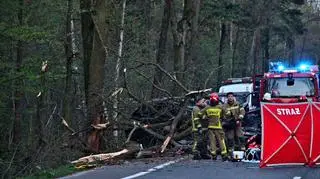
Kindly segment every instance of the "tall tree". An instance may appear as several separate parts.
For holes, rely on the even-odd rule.
[[[21,140],[21,128],[22,110],[22,106],[24,94],[22,90],[23,81],[21,79],[17,79],[16,81],[15,79],[15,92],[13,97],[14,101],[13,105],[14,115],[14,124],[13,137],[13,141],[16,145],[17,144],[22,141]],[[23,45],[21,40],[18,40],[16,44],[16,71],[18,74],[21,73],[22,63],[23,57],[22,48],[23,50]],[[23,10],[24,2],[23,0],[19,0],[18,11],[17,15],[18,19],[18,25],[21,26],[23,25]]]
[[[170,20],[170,16],[172,8],[172,0],[166,0],[164,4],[163,10],[163,14],[161,24],[160,36],[158,44],[158,48],[156,56],[156,63],[162,67],[164,67],[166,54],[166,48],[168,32]],[[153,82],[153,84],[157,86],[161,86],[163,82],[163,72],[157,68],[156,67]],[[161,96],[160,95],[160,91],[155,87],[153,87],[152,90],[151,95],[153,98]]]
[[[226,29],[226,25],[223,21],[221,24],[220,35],[220,37],[218,53],[218,67],[220,67],[224,65],[223,62],[223,54],[225,46],[224,43],[225,45],[226,36],[227,34]],[[218,68],[217,79],[216,83],[216,87],[219,87],[221,80],[222,82],[223,73],[222,75],[223,70],[222,68]]]
[[[184,0],[184,2],[182,18],[180,19],[177,18],[178,14],[176,11],[177,7],[176,8],[177,3],[172,3],[171,20],[171,27],[173,39],[174,60],[173,71],[174,69],[175,76],[177,80],[183,82],[185,65],[185,48],[186,44],[187,24],[187,19],[189,11],[188,10],[190,6],[190,0]],[[179,94],[180,92],[179,87],[178,89],[175,85],[173,88],[174,94]]]
[[[72,62],[75,56],[74,52],[73,45],[74,32],[74,28],[72,29],[73,20],[72,17],[73,0],[68,0],[67,3],[67,8],[66,29],[66,39],[65,44],[66,64],[66,70],[65,87],[64,94],[65,92],[64,101],[63,112],[64,118],[68,124],[72,124],[72,112],[71,110],[72,106],[71,99],[72,95],[71,91],[72,73]]]
[[[188,1],[186,6],[187,10],[186,14],[188,11],[187,23],[188,27],[186,39],[185,64],[186,62],[185,68],[184,70],[187,75],[188,73],[188,80],[185,80],[190,89],[195,82],[194,75],[195,75],[197,59],[199,47],[199,32],[198,28],[199,24],[199,20],[200,4],[201,6],[200,0],[191,0],[193,1]]]
[[[104,119],[103,114],[104,114],[103,101],[101,94],[103,94],[104,84],[104,67],[107,56],[107,26],[106,22],[107,13],[106,9],[107,9],[105,1],[101,0],[92,1],[88,0],[82,0],[82,9],[83,13],[82,18],[83,33],[84,55],[84,65],[86,78],[85,79],[85,83],[87,87],[88,120],[90,125],[92,124],[95,125],[102,123]],[[91,149],[92,150],[98,152],[100,147],[101,132],[94,130],[89,133],[88,138],[88,143]],[[93,38],[90,37],[93,33]],[[89,8],[91,11],[90,13]]]
[[[124,29],[125,16],[126,6],[126,0],[123,0],[122,5],[122,13],[121,18],[120,33],[119,44],[118,55],[116,65],[116,73],[114,81],[115,83],[115,92],[116,92],[114,100],[113,109],[114,107],[113,119],[117,124],[118,120],[118,107],[119,99],[118,92],[120,85],[120,72],[122,55],[123,47]],[[118,138],[118,132],[116,129],[114,132],[114,137]],[[117,127],[119,126],[115,126],[115,129],[119,128]]]

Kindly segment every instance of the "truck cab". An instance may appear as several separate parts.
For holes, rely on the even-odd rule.
[[[305,65],[303,64],[297,67],[287,68],[280,63],[275,64],[277,65],[271,65],[269,73],[265,73],[260,86],[260,101],[270,102],[275,103],[290,103],[312,101],[319,101],[319,70],[317,65]]]

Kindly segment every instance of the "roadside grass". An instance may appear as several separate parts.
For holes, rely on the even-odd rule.
[[[61,166],[57,168],[53,169],[44,170],[36,173],[32,175],[19,178],[20,179],[37,179],[52,178],[56,178],[66,176],[77,172],[82,171],[89,169],[90,168],[80,168],[82,169],[75,168],[75,166],[71,164],[66,165],[62,166]]]

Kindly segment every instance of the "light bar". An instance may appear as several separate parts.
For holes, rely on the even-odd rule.
[[[299,70],[304,71],[306,71],[307,70],[309,66],[305,64],[301,64],[299,67]]]
[[[288,69],[283,71],[285,73],[297,73],[299,71],[295,69]]]
[[[278,71],[282,71],[286,68],[282,65],[278,66]]]
[[[295,67],[289,68],[285,67],[282,62],[276,61],[278,62],[270,62],[269,65],[269,72],[278,73],[290,73],[307,72],[311,72],[318,73],[319,71],[318,65],[309,65],[308,63],[304,62]]]
[[[281,71],[285,70],[285,66],[281,63],[283,62],[270,62],[269,65],[269,71],[272,72],[283,72]]]
[[[248,83],[252,82],[252,78],[248,77],[243,77],[245,78],[230,78],[222,82],[222,84],[226,84],[241,83]]]

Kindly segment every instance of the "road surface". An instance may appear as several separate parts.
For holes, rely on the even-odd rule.
[[[61,179],[129,179],[133,178],[144,179],[188,179],[186,178],[195,179],[233,179],[231,178],[240,179],[315,179],[320,178],[320,168],[312,168],[300,166],[286,167],[277,167],[260,169],[257,164],[253,163],[233,162],[227,162],[207,160],[195,161],[190,159],[190,157],[184,157],[182,158],[170,158],[148,162],[141,161],[127,162],[121,165],[107,166],[84,172],[82,172],[69,176],[64,177]]]

